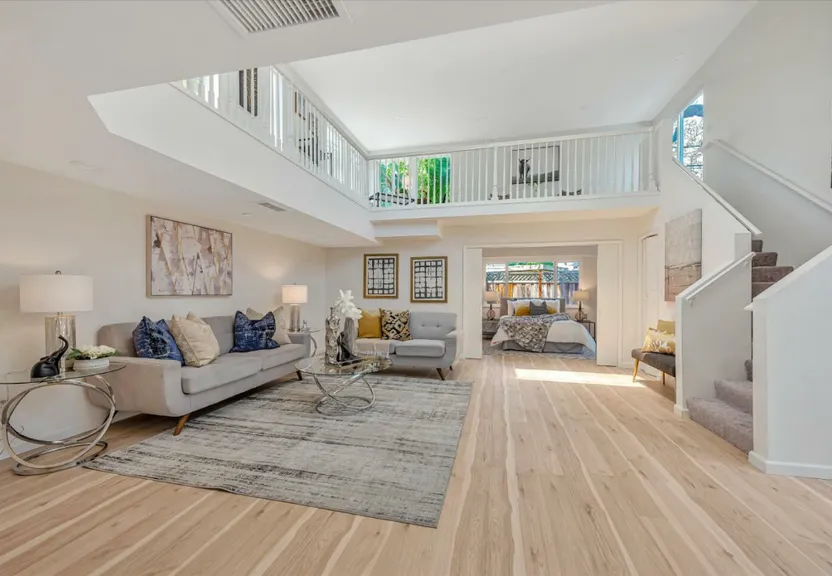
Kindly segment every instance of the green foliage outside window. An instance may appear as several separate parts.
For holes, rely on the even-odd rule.
[[[450,194],[451,165],[449,156],[420,159],[418,165],[418,197],[421,203],[426,204],[433,204],[444,203],[448,201]]]

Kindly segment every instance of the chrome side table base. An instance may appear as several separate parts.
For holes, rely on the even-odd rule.
[[[375,399],[375,391],[369,382],[365,379],[364,374],[360,373],[352,376],[346,380],[341,386],[334,390],[328,391],[320,382],[317,376],[312,374],[313,379],[319,389],[324,395],[317,401],[316,410],[322,414],[332,414],[342,410],[347,411],[359,412],[369,409],[374,405]],[[342,391],[359,382],[365,386],[369,392],[369,396],[342,394]]]
[[[20,475],[34,475],[50,473],[75,467],[92,460],[107,448],[107,443],[102,439],[110,425],[116,412],[115,398],[111,387],[102,376],[86,376],[96,380],[101,386],[78,379],[67,379],[56,381],[47,381],[36,384],[13,397],[4,407],[0,416],[3,446],[16,463],[13,469],[14,473]],[[21,402],[33,391],[54,386],[72,386],[93,391],[106,399],[109,404],[109,412],[104,422],[92,430],[62,440],[45,440],[33,438],[15,429],[11,422],[12,415]],[[11,445],[10,435],[23,441],[41,446],[25,456],[15,452]],[[37,459],[42,456],[73,449],[80,450],[64,459],[48,464],[38,464]]]

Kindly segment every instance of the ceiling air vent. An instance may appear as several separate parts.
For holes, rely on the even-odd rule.
[[[339,13],[335,6],[334,0],[218,0],[221,6],[220,13],[233,23],[249,34],[271,31],[291,26],[327,20],[339,17]]]
[[[276,212],[285,212],[286,210],[274,204],[267,202],[259,202],[258,204],[263,207]]]

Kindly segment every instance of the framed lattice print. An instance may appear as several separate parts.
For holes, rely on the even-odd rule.
[[[394,299],[398,298],[398,254],[364,254],[364,298],[379,298]]]
[[[447,257],[411,257],[411,303],[447,303]]]

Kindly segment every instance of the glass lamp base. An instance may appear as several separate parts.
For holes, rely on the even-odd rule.
[[[75,315],[58,314],[57,316],[48,316],[45,320],[45,354],[48,355],[57,350],[62,346],[62,342],[57,338],[60,336],[64,337],[69,343],[69,349],[76,347],[76,332]],[[60,372],[66,372],[66,354],[60,358]]]

